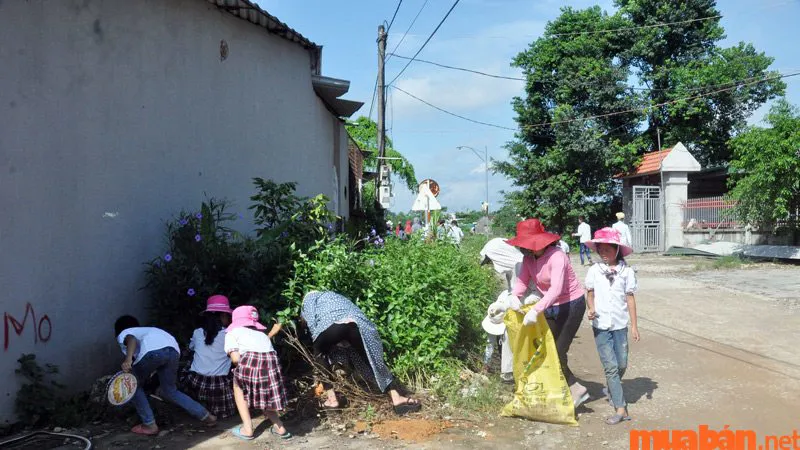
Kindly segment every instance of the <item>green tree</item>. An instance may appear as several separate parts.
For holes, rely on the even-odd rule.
[[[654,106],[647,112],[647,150],[657,150],[658,132],[662,141],[671,144],[681,141],[691,149],[695,157],[705,166],[724,164],[731,158],[727,141],[746,126],[746,119],[765,102],[782,94],[786,85],[777,78],[778,73],[767,71],[774,59],[758,51],[750,44],[742,43],[730,48],[721,48],[716,44],[725,37],[715,0],[617,0],[616,5],[620,8],[617,14],[630,27],[641,27],[661,23],[671,23],[671,25],[635,29],[618,35],[619,45],[623,49],[617,56],[630,67],[640,83],[651,89],[642,93],[647,103]],[[768,81],[758,81],[766,78],[775,78]],[[680,99],[700,96],[690,100]]]
[[[366,116],[360,116],[356,120],[346,123],[346,129],[350,135],[363,151],[368,152],[368,154],[365,158],[365,167],[376,171],[378,167],[378,146],[377,142],[378,133],[377,124]],[[401,158],[399,159],[390,159],[386,161],[391,168],[392,172],[402,180],[409,190],[416,192],[418,184],[413,166],[401,153],[394,149],[391,139],[387,135],[385,146],[385,156],[391,158]]]
[[[561,15],[546,26],[545,33],[514,59],[512,64],[522,69],[527,79],[525,95],[514,99],[513,104],[520,130],[515,140],[508,144],[509,160],[495,164],[495,169],[510,178],[519,189],[510,200],[521,215],[540,218],[549,228],[562,233],[580,215],[605,221],[613,205],[620,204],[620,184],[613,181],[613,176],[631,170],[641,153],[658,148],[658,134],[665,143],[684,142],[705,165],[723,163],[729,159],[726,141],[745,126],[747,117],[763,103],[781,93],[785,86],[780,80],[758,81],[775,74],[766,71],[773,60],[744,43],[728,49],[719,48],[716,43],[725,36],[717,18],[705,20],[718,14],[714,0],[617,0],[618,11],[611,16],[598,6],[582,10],[564,8]],[[743,79],[757,82],[739,85],[730,82]],[[667,26],[651,26],[668,22],[683,22]]]
[[[494,214],[492,222],[492,230],[495,235],[506,237],[513,237],[516,232],[516,225],[522,218],[515,206],[514,199],[516,192],[506,194],[503,204]]]
[[[773,225],[778,221],[794,218],[788,223],[797,231],[798,211],[800,207],[800,110],[782,99],[773,106],[765,119],[770,128],[751,127],[730,141],[733,154],[731,165],[733,175],[729,181],[731,188],[730,197],[737,202],[735,213],[741,222]]]

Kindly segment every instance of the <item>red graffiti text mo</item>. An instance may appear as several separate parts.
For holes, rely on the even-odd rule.
[[[49,341],[52,333],[52,324],[50,319],[45,313],[38,321],[33,307],[30,303],[26,303],[24,315],[21,321],[16,318],[6,311],[4,314],[4,351],[8,350],[10,341],[10,329],[13,329],[17,336],[21,336],[24,330],[30,315],[30,323],[33,328],[34,343]]]

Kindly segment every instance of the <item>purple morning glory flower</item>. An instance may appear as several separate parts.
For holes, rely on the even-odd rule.
[[[181,226],[184,226],[188,224],[188,220],[186,219],[181,219],[179,222]]]
[[[192,288],[191,288],[187,290],[187,295],[190,296],[194,296],[196,293],[194,289]]]
[[[327,229],[330,231],[334,230],[333,229],[333,225],[329,223],[328,225],[327,223]]]
[[[172,255],[168,253],[166,254],[165,254],[163,259],[167,262],[170,262],[172,259]]]
[[[376,235],[376,231],[373,227],[370,232],[371,236],[375,236]]]
[[[198,235],[195,235],[195,240],[196,242],[200,242],[202,239],[202,238],[200,234],[196,234]]]
[[[197,219],[202,219],[203,216],[202,213],[197,213],[196,216]]]
[[[285,231],[281,233],[280,237],[283,238],[288,237],[288,232]]]

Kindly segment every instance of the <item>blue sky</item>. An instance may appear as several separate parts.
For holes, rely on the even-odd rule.
[[[513,138],[513,132],[470,123],[441,113],[393,89],[388,90],[387,127],[395,145],[414,165],[418,179],[431,178],[439,182],[442,190],[439,200],[452,211],[478,209],[485,196],[484,169],[481,161],[469,150],[458,150],[456,146],[488,147],[490,159],[506,159],[504,144]],[[545,23],[557,17],[562,6],[582,8],[598,4],[609,12],[613,11],[612,1],[577,0],[573,1],[539,0],[462,0],[420,55],[420,59],[507,76],[520,76],[520,72],[509,66],[511,59],[542,33]],[[354,117],[368,114],[377,70],[377,25],[389,20],[397,4],[395,0],[333,2],[328,0],[259,0],[260,6],[323,47],[323,75],[351,80],[351,88],[346,97],[366,103]],[[511,98],[522,93],[523,82],[490,78],[414,62],[396,82],[397,86],[437,106],[476,120],[514,127]],[[784,73],[800,71],[800,50],[797,43],[796,23],[800,16],[800,0],[718,0],[727,37],[722,45],[730,46],[740,41],[752,42],[758,49],[775,58],[772,68]],[[397,51],[399,55],[412,56],[452,5],[452,0],[428,0],[427,5]],[[389,35],[387,52],[394,49],[425,0],[404,0]],[[502,190],[513,189],[509,181],[497,173],[489,178],[490,202],[493,209],[499,207]],[[413,203],[413,195],[397,183],[393,211],[408,211]],[[800,105],[800,77],[787,79],[787,97],[793,104]],[[394,78],[407,62],[393,57],[386,64],[387,82]],[[767,108],[762,108],[750,121],[758,123]]]

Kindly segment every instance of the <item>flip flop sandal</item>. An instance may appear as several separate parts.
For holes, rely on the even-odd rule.
[[[140,424],[135,426],[131,429],[133,433],[146,436],[153,436],[158,434],[160,429],[156,428],[155,430],[151,430],[144,427],[144,426]]]
[[[277,432],[276,427],[274,424],[270,429],[270,433],[279,437],[283,440],[288,440],[292,438],[294,436],[287,430],[285,433],[281,434]]]
[[[242,426],[240,425],[238,426],[233,428],[229,430],[234,436],[242,440],[249,441],[255,439],[254,435],[249,436],[241,434],[241,430]]]
[[[615,414],[607,419],[606,422],[609,425],[615,425],[620,423],[624,421],[629,421],[631,420],[630,416],[618,414]]]
[[[418,412],[421,408],[421,404],[417,402],[412,402],[412,399],[408,399],[405,403],[398,405],[393,406],[394,413],[399,416],[402,416],[414,412]]]

